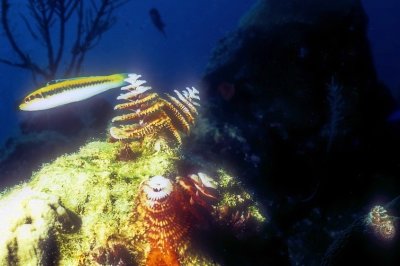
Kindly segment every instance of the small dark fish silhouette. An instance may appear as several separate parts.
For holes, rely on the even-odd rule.
[[[155,27],[166,37],[166,36],[165,29],[164,31],[165,26],[164,22],[163,22],[159,12],[156,8],[151,8],[149,12],[150,17]]]

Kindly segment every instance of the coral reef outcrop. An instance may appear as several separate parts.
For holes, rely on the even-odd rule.
[[[202,166],[194,160],[181,158],[186,156],[181,153],[181,132],[188,133],[196,115],[199,98],[197,89],[189,88],[181,92],[175,91],[176,97],[166,94],[162,98],[156,93],[144,93],[151,88],[142,86],[145,82],[137,74],[131,75],[132,83],[120,89],[129,91],[117,97],[128,101],[115,107],[119,110],[127,110],[131,113],[114,117],[113,122],[129,122],[133,124],[110,127],[111,142],[94,141],[85,145],[77,153],[61,156],[34,173],[29,181],[12,189],[4,196],[0,196],[0,205],[5,225],[1,229],[5,231],[0,238],[0,259],[3,265],[144,265],[148,266],[199,265],[218,265],[223,258],[213,259],[206,242],[210,240],[202,236],[213,232],[211,228],[226,225],[216,222],[221,217],[217,207],[220,200],[222,205],[227,204],[223,199],[231,198],[226,213],[236,213],[231,224],[246,225],[252,213],[246,211],[246,219],[241,219],[243,194],[248,207],[257,215],[255,220],[261,228],[265,220],[260,208],[243,186],[214,165],[204,169],[216,174],[215,180],[200,170]],[[160,141],[173,137],[178,145],[161,147]],[[235,187],[235,191],[230,191],[230,183]],[[7,215],[14,207],[17,212]],[[238,197],[232,196],[227,193],[238,193]],[[197,168],[196,174],[190,173]]]
[[[165,256],[165,252],[169,250],[171,260],[184,265],[218,265],[223,258],[212,259],[215,250],[208,250],[207,234],[212,234],[212,228],[218,225],[218,217],[213,204],[218,205],[215,186],[221,182],[227,184],[218,189],[218,198],[228,198],[224,195],[229,192],[229,185],[236,180],[222,170],[209,168],[212,173],[216,173],[214,180],[201,172],[197,174],[180,174],[178,178],[174,178],[184,169],[176,165],[182,163],[177,149],[166,152],[156,152],[152,149],[144,149],[135,160],[123,161],[118,159],[120,149],[124,144],[119,142],[111,143],[96,141],[83,146],[78,152],[62,156],[38,170],[26,184],[13,188],[0,197],[0,204],[3,220],[2,232],[0,244],[0,257],[4,265],[54,264],[63,265],[107,265],[115,263],[123,265],[160,265],[157,256]],[[143,219],[143,213],[151,210],[157,214],[157,202],[168,196],[172,187],[178,192],[168,208],[162,209],[165,213],[158,220],[147,216]],[[248,195],[255,212],[260,214],[260,227],[265,220],[261,209],[243,186],[238,186],[239,193]],[[153,230],[159,226],[168,225],[177,228],[172,235],[162,230]],[[234,199],[229,206],[234,209],[239,200]],[[189,190],[182,188],[183,180],[190,186]],[[171,248],[166,249],[161,240],[166,241]],[[208,224],[197,220],[197,216],[203,218]],[[178,219],[173,221],[167,219],[169,215]],[[208,209],[203,206],[209,200],[210,204]],[[184,248],[173,249],[181,244]],[[151,227],[145,225],[152,221]],[[202,236],[199,242],[197,234]],[[192,232],[197,232],[192,238]],[[200,222],[189,223],[196,220]]]
[[[375,71],[366,32],[367,18],[360,1],[345,0],[332,3],[324,1],[299,1],[259,0],[242,18],[237,29],[223,38],[215,48],[204,74],[205,93],[208,100],[204,105],[212,124],[204,125],[214,128],[202,139],[213,147],[209,154],[223,154],[224,160],[229,159],[241,168],[248,179],[263,183],[267,178],[271,181],[264,186],[280,190],[284,190],[295,197],[306,198],[314,192],[310,189],[316,186],[315,177],[305,165],[324,163],[344,163],[333,156],[337,153],[363,158],[365,144],[370,147],[371,155],[391,149],[396,142],[385,120],[394,109],[395,103],[384,86],[380,84]],[[298,181],[286,178],[293,175],[290,169],[303,173],[305,177]],[[293,191],[286,187],[288,183],[303,190]],[[381,157],[373,159],[377,162],[383,161]],[[289,162],[294,167],[286,167]]]
[[[57,261],[59,252],[56,240],[56,235],[57,231],[69,231],[79,224],[74,224],[68,212],[60,203],[59,197],[46,193],[35,191],[28,187],[23,187],[12,192],[3,197],[0,203],[0,215],[1,219],[0,224],[1,231],[0,238],[0,265],[52,265]]]
[[[291,264],[320,264],[315,255],[324,251],[329,246],[341,224],[348,224],[354,219],[353,215],[365,206],[371,198],[393,197],[399,193],[398,167],[391,163],[399,161],[398,151],[400,147],[398,128],[387,122],[387,118],[398,107],[387,89],[380,81],[376,74],[367,34],[368,19],[360,0],[343,0],[332,2],[320,0],[259,0],[241,19],[237,28],[219,41],[212,54],[204,73],[205,96],[208,100],[202,105],[206,113],[198,121],[198,125],[192,134],[192,140],[211,148],[205,149],[200,145],[185,148],[223,165],[234,166],[236,173],[252,187],[257,195],[267,195],[271,202],[268,210],[274,214],[273,224],[277,227],[276,234],[285,244]],[[234,217],[243,217],[240,213]]]

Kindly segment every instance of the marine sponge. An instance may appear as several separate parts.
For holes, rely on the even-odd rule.
[[[0,204],[0,226],[1,230],[0,239],[0,265],[45,265],[54,263],[58,254],[55,239],[55,232],[64,228],[70,223],[70,218],[67,211],[60,203],[58,197],[44,193],[36,192],[26,187],[9,195]]]

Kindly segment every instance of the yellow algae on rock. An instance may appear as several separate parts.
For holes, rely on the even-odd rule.
[[[139,189],[143,182],[154,176],[166,176],[173,182],[178,182],[175,178],[182,167],[178,150],[170,149],[166,152],[155,152],[149,149],[141,150],[138,156],[133,160],[124,161],[118,160],[121,149],[125,144],[120,142],[112,143],[96,141],[84,145],[78,152],[62,156],[38,170],[27,183],[14,188],[0,197],[0,209],[3,213],[0,240],[0,265],[39,265],[47,263],[61,265],[110,265],[121,262],[130,265],[145,265],[150,246],[145,237],[145,227],[137,212]],[[198,167],[211,172],[216,172],[215,181],[219,195],[212,207],[211,215],[215,222],[228,225],[241,232],[248,227],[247,223],[251,220],[251,226],[263,223],[265,219],[260,208],[253,198],[236,179],[224,172]],[[190,244],[185,254],[177,253],[181,265],[219,265],[205,254]],[[194,178],[192,189],[197,185],[197,189],[207,195],[208,178],[201,182]],[[189,174],[187,178],[197,177]],[[186,204],[192,204],[189,198]],[[191,196],[197,197],[198,193]]]
[[[117,235],[121,238],[128,239],[132,236],[129,226],[129,220],[132,214],[134,200],[140,183],[151,175],[165,174],[174,164],[173,156],[162,153],[156,154],[144,154],[133,161],[116,161],[122,143],[91,142],[85,146],[77,153],[60,157],[52,163],[44,166],[39,172],[35,173],[31,182],[33,187],[37,190],[58,195],[65,206],[72,211],[78,214],[81,220],[81,228],[77,234],[60,234],[58,239],[60,243],[60,265],[78,265],[84,255],[90,253],[97,248],[106,245],[108,240]]]
[[[132,215],[133,204],[140,182],[152,175],[166,174],[173,165],[176,157],[173,152],[168,153],[144,154],[133,161],[120,162],[116,159],[121,148],[122,143],[110,143],[97,141],[89,143],[83,147],[78,152],[60,157],[51,163],[44,165],[40,170],[33,174],[32,179],[25,185],[17,187],[0,197],[0,208],[2,212],[2,233],[0,237],[0,265],[42,265],[44,259],[52,258],[59,265],[79,265],[82,255],[89,253],[97,247],[104,245],[112,236],[116,235],[128,239],[131,235],[129,220]],[[75,232],[65,232],[57,225],[65,212],[64,207],[71,213],[75,213],[77,218],[74,220]],[[54,251],[55,256],[48,254]]]
[[[237,179],[230,175],[222,169],[218,171],[219,179],[219,188],[221,192],[222,197],[218,204],[218,207],[221,208],[227,207],[231,209],[236,211],[241,210],[242,212],[246,212],[250,213],[255,220],[259,223],[264,223],[267,219],[261,208],[254,198]]]
[[[241,182],[222,169],[218,171],[219,181],[218,179],[220,193],[221,197],[215,208],[214,213],[215,219],[222,225],[231,229],[233,234],[238,238],[242,238],[248,235],[257,234],[266,223],[267,219],[263,209],[257,201],[255,201],[254,197],[244,186]]]

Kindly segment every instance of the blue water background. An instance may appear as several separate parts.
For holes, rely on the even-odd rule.
[[[101,75],[122,72],[131,72],[140,73],[154,87],[169,89],[181,88],[187,86],[196,86],[200,80],[213,47],[226,33],[235,29],[241,16],[256,1],[252,0],[231,1],[227,0],[175,1],[142,0],[138,1],[132,0],[116,13],[118,20],[115,26],[104,35],[99,45],[89,52],[85,61],[82,75]],[[391,88],[394,95],[399,99],[400,93],[400,1],[396,0],[377,1],[373,0],[362,0],[370,21],[369,36],[376,66],[380,79]],[[0,135],[0,145],[9,137],[18,134],[18,122],[20,118],[20,114],[16,108],[17,103],[27,93],[35,88],[29,72],[19,69],[0,64],[0,122],[1,126]],[[149,17],[148,11],[154,7],[158,9],[166,25],[167,39],[155,28]],[[0,53],[1,57],[13,58],[13,52],[5,43],[4,36],[0,36],[1,40]],[[41,53],[29,40],[26,32],[19,32],[18,37],[32,52]],[[11,1],[22,10],[24,1]],[[21,12],[17,10],[14,14]]]

